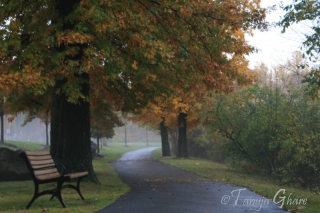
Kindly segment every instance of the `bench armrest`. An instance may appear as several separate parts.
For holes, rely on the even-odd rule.
[[[61,164],[58,164],[55,166],[60,167],[62,168],[61,175],[65,175],[67,171],[67,169],[65,165]],[[77,168],[81,168],[81,172],[84,172],[85,171],[84,166],[81,162],[79,162]]]
[[[63,164],[57,164],[56,166],[60,168],[62,168],[62,170],[59,170],[62,176],[66,173],[67,169],[66,168]]]

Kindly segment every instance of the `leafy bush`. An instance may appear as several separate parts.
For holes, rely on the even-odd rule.
[[[210,132],[203,126],[199,125],[201,126],[199,126],[193,130],[188,132],[187,141],[188,139],[188,151],[189,155],[194,157],[207,159],[222,163],[226,160],[226,156],[223,154],[222,149],[222,143],[223,145],[226,139],[223,137],[217,132],[216,131]]]
[[[252,170],[260,171],[278,178],[279,180],[289,182],[298,182],[304,186],[311,188],[320,183],[319,173],[320,165],[320,147],[319,143],[320,133],[320,106],[318,102],[305,95],[300,91],[284,91],[279,88],[265,87],[259,87],[258,86],[242,91],[238,91],[228,95],[221,95],[215,98],[212,104],[211,110],[209,114],[211,117],[208,129],[212,131],[215,130],[219,131],[221,135],[228,139],[223,145],[223,151],[236,162],[243,163]]]

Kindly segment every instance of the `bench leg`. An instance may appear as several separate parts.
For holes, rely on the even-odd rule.
[[[62,199],[61,192],[62,187],[63,183],[63,181],[58,181],[57,187],[56,196],[59,200],[63,207],[64,208],[66,208],[66,206]]]
[[[50,200],[54,199],[53,198],[53,197],[57,197],[64,209],[66,206],[63,200],[62,199],[61,192],[62,186],[64,181],[58,181],[57,184],[57,188],[53,190],[49,190],[39,193],[39,184],[35,183],[35,192],[33,197],[27,206],[26,209],[28,209],[35,200],[39,197],[43,195],[49,194],[53,195],[52,196]]]
[[[33,198],[31,200],[27,206],[26,209],[30,209],[29,208],[35,200],[39,197],[39,192],[38,194],[39,188],[39,184],[35,183],[34,182],[35,186],[35,189]]]
[[[77,185],[76,186],[69,184],[64,186],[70,188],[71,188],[77,191],[77,192],[83,201],[84,199],[84,198],[80,190],[80,182],[82,177],[79,177],[77,181]]]
[[[80,182],[81,178],[82,177],[78,178],[77,183],[77,188],[76,186],[77,189],[76,190],[83,201],[84,199],[84,198],[80,190]]]

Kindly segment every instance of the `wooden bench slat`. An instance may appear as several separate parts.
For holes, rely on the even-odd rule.
[[[58,173],[59,174],[56,168],[51,168],[47,169],[36,170],[33,172],[37,175],[40,175],[54,173]]]
[[[55,165],[53,162],[52,164],[40,165],[33,166],[31,167],[35,170],[47,168],[51,167],[55,167]]]
[[[24,152],[28,155],[26,156],[34,156],[45,155],[49,155],[51,154],[47,151],[26,151]]]
[[[88,174],[88,172],[79,172],[77,173],[67,174],[64,176],[69,176],[71,179],[81,177],[87,176]]]
[[[49,155],[45,155],[41,156],[28,156],[28,159],[31,160],[46,160],[51,159],[53,158]]]
[[[51,164],[55,162],[51,159],[48,160],[40,160],[42,161],[31,160],[30,163],[32,166],[40,165]]]
[[[57,178],[62,176],[58,173],[54,173],[52,174],[48,174],[40,175],[36,175],[37,179],[42,180],[47,180]]]

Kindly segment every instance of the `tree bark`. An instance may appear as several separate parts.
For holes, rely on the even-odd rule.
[[[64,93],[58,95],[53,91],[51,118],[51,154],[56,162],[64,165],[67,169],[66,173],[79,172],[82,168],[78,166],[81,162],[84,166],[85,170],[89,172],[89,179],[99,182],[94,172],[92,164],[90,130],[90,104],[80,99],[78,104],[73,104],[67,101],[67,97]],[[82,93],[85,95],[89,95],[89,84],[87,83],[82,86]],[[61,84],[59,81],[54,88]],[[88,74],[81,74],[85,75],[89,78]]]
[[[168,156],[172,155],[171,154],[169,142],[168,137],[168,130],[166,125],[165,127],[165,123],[164,118],[163,120],[160,124],[161,139],[162,145],[162,155],[163,157]]]
[[[187,114],[185,113],[179,113],[178,120],[179,127],[178,128],[178,153],[177,157],[182,157],[186,158],[188,157],[187,146],[187,125],[186,120]]]
[[[53,158],[55,159],[62,158],[63,146],[60,134],[61,124],[61,96],[56,94],[56,91],[61,88],[63,84],[61,81],[57,81],[51,91],[51,104],[50,108],[51,108],[50,114],[51,119],[50,144],[51,144],[50,148],[50,152]]]
[[[50,110],[49,110],[47,111],[46,112],[45,124],[46,128],[46,146],[49,146],[49,130],[48,132],[49,128],[48,129],[49,125],[49,116]]]
[[[125,133],[124,131],[125,134],[124,139],[125,147],[129,146],[127,144],[127,122],[125,119],[125,123],[124,127]]]
[[[66,173],[69,173],[81,171],[82,169],[79,163],[83,164],[85,170],[89,172],[89,179],[98,183],[98,180],[93,169],[91,151],[90,128],[90,103],[81,99],[79,99],[77,104],[75,104],[68,102],[68,98],[63,91],[64,84],[68,82],[66,78],[61,80],[56,80],[55,86],[53,87],[51,95],[51,145],[50,152],[56,162],[64,165],[67,169]],[[57,4],[56,8],[60,17],[66,17],[74,10],[74,6],[81,2],[78,0],[59,0]],[[89,76],[87,73],[77,74],[75,72],[73,77],[81,79],[80,82],[85,82],[81,84],[81,91],[84,96],[89,97],[89,92],[90,88],[89,81]],[[67,60],[81,61],[84,53],[85,44],[70,44],[79,48],[79,52],[73,56],[66,56]],[[73,30],[75,24],[73,23],[66,22],[62,26],[63,30]],[[64,52],[67,48],[62,44],[55,50],[59,52]],[[55,93],[59,90],[60,94]],[[81,64],[77,67],[80,68]]]
[[[0,143],[4,143],[4,113],[2,107],[0,107],[0,116],[1,130],[1,134]]]
[[[147,146],[149,146],[148,137],[148,130],[146,126],[146,136]]]

